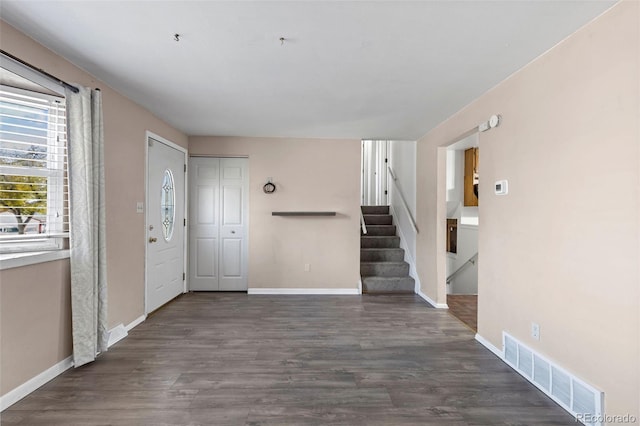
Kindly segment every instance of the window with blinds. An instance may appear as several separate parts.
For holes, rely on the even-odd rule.
[[[0,253],[63,249],[68,237],[69,200],[68,193],[66,113],[65,98],[0,85]]]

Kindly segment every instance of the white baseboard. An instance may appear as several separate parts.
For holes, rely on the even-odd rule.
[[[360,278],[358,282],[358,294],[361,295],[363,294],[362,287],[363,289],[362,279]]]
[[[63,360],[19,386],[0,397],[0,411],[3,411],[51,380],[73,367],[73,356],[70,356]],[[127,336],[129,331],[141,323],[146,320],[146,315],[142,315],[126,326],[120,324],[109,331],[109,337],[108,346],[110,347]]]
[[[129,331],[137,326],[146,320],[146,315],[141,315],[141,316],[137,318],[125,327],[127,331]]]
[[[71,356],[63,360],[41,373],[19,386],[0,397],[0,411],[4,411],[4,410],[17,402],[48,382],[64,372],[73,366],[73,357]]]
[[[447,309],[449,308],[447,304],[445,303],[437,303],[419,289],[416,293],[428,303],[434,307],[440,309]]]
[[[486,348],[492,352],[502,360],[504,357],[503,351],[499,349],[492,344],[487,340],[480,335],[476,333],[475,336],[475,340],[479,342],[481,344]]]
[[[247,292],[250,295],[359,295],[360,293],[358,288],[249,288]]]

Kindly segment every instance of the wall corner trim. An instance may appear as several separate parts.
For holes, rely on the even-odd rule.
[[[249,288],[247,292],[250,295],[360,295],[358,288]]]
[[[124,325],[122,323],[109,330],[108,346],[109,348],[116,343],[123,339],[127,337],[128,333]]]
[[[479,334],[477,332],[475,335],[475,340],[478,342],[497,356],[502,360],[504,359],[504,355],[502,350],[499,349],[488,341]]]
[[[3,411],[31,393],[67,370],[73,366],[73,357],[69,356],[31,379],[0,397],[0,411]]]
[[[435,308],[440,309],[448,309],[448,305],[445,303],[437,303],[419,289],[415,293]]]
[[[128,331],[129,331],[141,323],[146,320],[146,315],[142,315],[133,321],[125,327],[122,323],[111,329],[109,332],[108,346],[109,348],[116,343],[128,336]]]

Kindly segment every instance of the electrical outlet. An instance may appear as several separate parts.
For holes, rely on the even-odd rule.
[[[144,203],[142,202],[137,202],[136,205],[136,213],[144,213]]]
[[[304,263],[304,271],[306,272],[310,272],[310,264],[306,263],[305,265]]]
[[[531,337],[536,340],[540,340],[540,328],[539,324],[535,323],[531,323]]]

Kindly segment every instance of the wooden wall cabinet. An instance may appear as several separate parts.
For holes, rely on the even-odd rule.
[[[479,162],[479,148],[470,148],[465,150],[464,159],[464,206],[478,206],[478,198],[473,186],[478,184],[479,176],[478,172]]]

